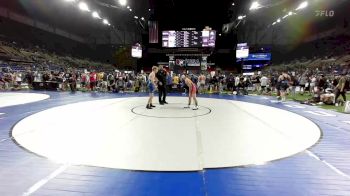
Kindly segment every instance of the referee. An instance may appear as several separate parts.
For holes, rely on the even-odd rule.
[[[159,66],[159,71],[157,72],[156,77],[158,79],[158,83],[159,99],[159,103],[160,105],[169,104],[166,101],[166,80],[167,72],[164,70],[162,65]]]

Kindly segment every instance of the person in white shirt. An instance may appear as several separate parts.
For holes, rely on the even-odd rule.
[[[234,84],[235,88],[236,94],[239,93],[240,88],[239,90],[240,86],[240,77],[238,74],[235,78],[235,86]]]
[[[303,96],[304,93],[307,81],[308,80],[306,74],[305,76],[305,72],[299,79],[300,92]]]
[[[34,80],[34,82],[42,82],[42,77],[41,73],[36,71],[34,77],[35,75]]]
[[[20,87],[22,80],[22,74],[19,72],[18,71],[15,75],[15,79],[18,86],[19,85]]]
[[[310,93],[314,93],[315,91],[316,84],[317,80],[316,76],[313,76],[310,83]]]
[[[261,92],[260,93],[266,92],[265,91],[268,84],[268,78],[266,76],[262,76],[262,78],[260,80],[261,88]]]

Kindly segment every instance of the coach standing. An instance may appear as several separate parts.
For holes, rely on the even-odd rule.
[[[167,74],[165,70],[164,70],[162,65],[159,66],[159,71],[157,72],[156,77],[158,80],[158,85],[159,97],[159,101],[160,105],[169,104],[166,101],[166,78]]]

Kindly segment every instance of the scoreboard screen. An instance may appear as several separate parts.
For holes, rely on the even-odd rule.
[[[131,53],[132,57],[138,58],[142,58],[142,46],[139,44],[134,44],[136,45],[132,46]]]
[[[216,37],[216,31],[163,31],[162,34],[162,46],[165,47],[173,48],[177,47],[181,48],[182,47],[215,47]]]
[[[237,43],[236,54],[236,58],[238,59],[247,58],[249,55],[249,47],[247,43],[239,43],[238,45]]]

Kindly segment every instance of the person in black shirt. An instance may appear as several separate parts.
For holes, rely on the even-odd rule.
[[[326,80],[323,74],[322,74],[319,79],[317,85],[318,89],[320,94],[324,93],[325,89],[327,88],[326,84]]]
[[[156,78],[158,79],[158,85],[159,97],[159,101],[160,105],[169,104],[166,101],[166,78],[167,74],[165,70],[164,70],[162,65],[159,66],[159,70],[156,74]]]
[[[234,85],[235,79],[232,73],[231,72],[227,80],[227,89],[232,92],[234,89]]]
[[[66,77],[70,88],[71,90],[71,92],[76,92],[77,86],[76,81],[77,77],[77,73],[76,75],[75,71],[68,71],[70,72],[66,73]]]

